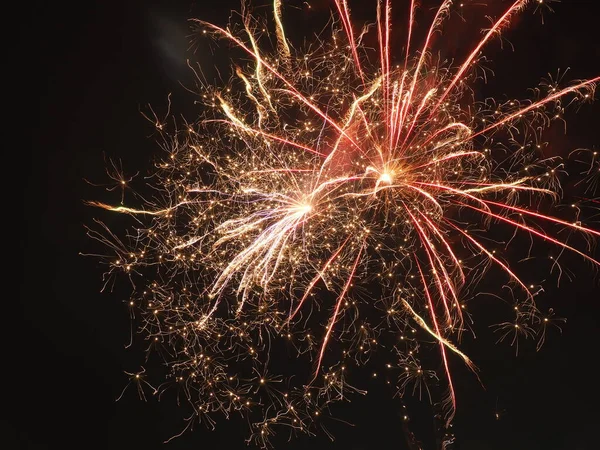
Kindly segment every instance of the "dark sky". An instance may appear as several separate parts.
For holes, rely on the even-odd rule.
[[[105,181],[106,158],[120,159],[127,173],[145,169],[159,150],[150,136],[152,129],[139,112],[148,102],[160,110],[171,92],[175,114],[195,114],[193,104],[179,83],[191,80],[184,59],[196,59],[208,66],[227,63],[227,55],[189,54],[188,17],[200,17],[223,25],[237,1],[225,0],[192,3],[188,0],[110,1],[51,2],[34,7],[32,28],[36,30],[35,45],[28,50],[36,61],[37,81],[27,87],[36,99],[39,115],[30,126],[33,142],[22,171],[28,180],[23,199],[26,224],[19,302],[23,313],[19,335],[5,336],[5,344],[17,351],[9,365],[18,384],[4,385],[4,391],[18,390],[10,419],[3,421],[0,443],[8,439],[22,449],[164,449],[245,448],[246,430],[237,422],[220,421],[214,433],[200,427],[167,445],[162,443],[182,427],[181,414],[172,402],[141,402],[132,388],[121,401],[115,402],[127,381],[123,371],[137,371],[143,360],[139,346],[126,351],[130,330],[125,290],[100,294],[102,267],[93,259],[78,255],[91,247],[84,228],[97,214],[83,200],[100,199],[107,193],[83,180]],[[598,282],[589,266],[575,262],[571,269],[578,274],[576,280],[548,290],[545,300],[567,319],[562,336],[552,335],[542,351],[523,350],[517,358],[507,346],[490,347],[471,356],[481,366],[485,390],[472,379],[461,388],[456,425],[460,450],[589,450],[598,437],[600,384],[597,375],[600,305]],[[592,77],[600,73],[600,53],[593,40],[598,27],[593,1],[577,0],[554,4],[555,14],[546,14],[543,26],[538,16],[523,20],[507,35],[517,48],[492,49],[497,77],[488,89],[494,94],[527,95],[526,89],[548,73],[571,66],[567,79]],[[301,439],[285,448],[365,450],[404,448],[397,404],[382,397],[358,400],[346,407],[355,427],[339,426],[332,444],[323,435],[313,440]],[[600,107],[597,103],[569,116],[568,134],[556,133],[560,154],[581,146],[600,146]],[[464,40],[459,28],[448,36],[449,45],[461,48]],[[500,421],[493,416],[501,411]]]

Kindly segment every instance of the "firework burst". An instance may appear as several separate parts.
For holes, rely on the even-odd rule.
[[[460,348],[461,334],[476,324],[466,307],[485,271],[492,266],[503,272],[516,316],[497,325],[500,339],[515,344],[520,336],[544,341],[550,319],[539,312],[535,298],[542,288],[523,281],[489,236],[490,227],[502,227],[549,243],[597,265],[589,246],[578,246],[564,238],[567,229],[592,241],[600,232],[583,225],[577,216],[562,219],[539,210],[543,200],[559,201],[562,161],[541,158],[542,131],[562,116],[566,105],[592,100],[598,77],[561,87],[556,83],[541,84],[530,101],[475,101],[472,88],[481,78],[482,50],[531,2],[517,0],[498,16],[459,65],[435,57],[433,38],[462,6],[446,0],[439,5],[419,47],[414,44],[416,1],[401,2],[409,17],[404,48],[392,48],[391,1],[374,2],[378,20],[371,26],[356,29],[346,0],[336,0],[331,34],[300,50],[285,36],[285,7],[277,0],[273,2],[272,40],[261,31],[266,26],[243,7],[238,24],[223,27],[193,19],[196,33],[227,42],[245,54],[227,86],[211,87],[197,71],[205,114],[197,121],[170,133],[165,120],[152,119],[163,138],[168,157],[157,164],[156,195],[136,208],[93,203],[103,208],[133,216],[139,224],[127,243],[106,227],[89,234],[111,247],[110,273],[124,271],[135,283],[131,306],[144,316],[142,331],[155,347],[165,348],[172,379],[185,393],[194,410],[190,423],[237,411],[252,419],[252,439],[264,447],[278,425],[311,434],[330,403],[364,391],[350,384],[352,370],[367,365],[371,355],[385,345],[391,361],[386,366],[399,395],[413,394],[429,399],[444,385],[447,392],[440,404],[450,425],[457,403],[449,359],[457,357],[476,373],[476,367]],[[281,340],[312,368],[303,374],[271,375]],[[434,340],[442,369],[424,368],[417,356]],[[584,174],[593,190],[598,160],[594,153]],[[377,47],[365,44],[376,37]]]

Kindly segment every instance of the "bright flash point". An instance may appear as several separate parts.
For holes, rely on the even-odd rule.
[[[390,183],[392,182],[392,178],[390,174],[386,172],[380,176],[379,181],[383,183]]]
[[[307,214],[312,211],[312,205],[310,204],[303,204],[299,209],[302,214]]]

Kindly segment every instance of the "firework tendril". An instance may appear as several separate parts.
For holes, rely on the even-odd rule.
[[[167,121],[151,117],[162,137],[168,155],[157,164],[152,201],[142,198],[142,205],[92,205],[136,218],[135,232],[126,239],[104,225],[89,234],[109,246],[110,273],[125,272],[135,285],[130,307],[143,317],[141,332],[165,358],[170,370],[167,381],[154,387],[147,372],[130,373],[132,381],[158,394],[175,383],[193,408],[188,426],[201,420],[212,426],[217,417],[239,413],[251,422],[250,440],[265,448],[278,428],[312,434],[328,413],[330,403],[366,393],[354,371],[385,372],[385,379],[401,396],[418,393],[437,403],[448,427],[459,405],[451,366],[461,361],[477,376],[477,366],[461,348],[462,332],[474,330],[476,321],[467,308],[469,300],[483,301],[479,284],[486,271],[493,270],[510,292],[508,301],[494,304],[514,316],[495,326],[502,341],[534,336],[542,344],[549,325],[561,322],[537,306],[541,286],[524,280],[504,250],[521,235],[554,246],[550,270],[561,271],[559,257],[568,251],[598,267],[591,245],[600,232],[579,220],[582,201],[561,217],[545,210],[561,201],[564,161],[542,157],[542,131],[563,117],[566,106],[591,101],[600,76],[563,86],[553,82],[542,83],[528,101],[476,101],[473,88],[482,78],[483,51],[531,2],[518,0],[497,16],[459,65],[435,57],[434,37],[462,6],[443,0],[418,47],[415,43],[417,1],[404,2],[408,19],[403,48],[392,48],[391,1],[373,2],[377,18],[374,26],[356,27],[346,0],[336,0],[331,32],[309,47],[297,48],[285,31],[285,3],[274,0],[269,21],[251,15],[243,4],[238,22],[222,27],[196,19],[191,22],[199,36],[225,42],[243,54],[227,86],[214,87],[198,78],[204,113],[199,120],[169,132]],[[582,180],[593,202],[599,169],[596,152],[577,150],[575,158],[588,164]],[[280,359],[289,351],[306,370],[287,375]],[[419,357],[424,351],[438,356],[439,366],[423,367]],[[508,232],[504,244],[491,238],[491,229]],[[370,367],[376,352],[387,362],[383,367]]]

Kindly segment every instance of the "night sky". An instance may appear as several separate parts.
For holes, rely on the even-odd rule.
[[[36,449],[243,449],[247,431],[243,422],[220,420],[214,433],[201,425],[177,440],[162,444],[184,426],[182,414],[172,400],[141,402],[134,387],[115,403],[128,380],[123,371],[137,371],[144,361],[142,344],[125,350],[131,336],[125,282],[111,292],[101,293],[103,267],[96,259],[79,255],[96,249],[84,231],[100,213],[83,203],[87,200],[114,201],[115,195],[85,181],[104,183],[108,159],[120,160],[125,173],[145,172],[160,150],[152,137],[152,127],[140,112],[149,104],[163,112],[168,94],[172,93],[172,113],[193,119],[198,112],[182,85],[192,80],[185,59],[202,62],[209,77],[217,77],[211,66],[227,69],[228,53],[224,45],[221,53],[190,52],[189,18],[198,17],[224,26],[231,9],[237,9],[238,1],[135,0],[119,2],[113,0],[37,5],[33,11],[36,40],[29,53],[36,61],[36,82],[27,86],[39,113],[28,128],[33,138],[31,150],[23,151],[24,166],[11,168],[27,178],[24,193],[25,224],[19,304],[22,312],[20,332],[4,338],[13,353],[4,369],[19,381],[3,386],[5,392],[19,389],[9,420],[3,419],[2,435],[11,448]],[[589,450],[598,437],[600,387],[597,370],[600,306],[598,275],[587,265],[573,258],[569,269],[578,274],[572,283],[548,283],[544,301],[568,319],[561,334],[551,332],[546,346],[536,353],[534,343],[523,345],[517,358],[509,345],[475,345],[469,355],[480,366],[484,390],[472,376],[458,387],[457,450]],[[492,45],[490,51],[497,77],[480,94],[526,96],[526,89],[548,74],[570,67],[566,79],[588,78],[600,74],[600,46],[592,40],[599,27],[592,0],[563,1],[554,5],[555,13],[544,15],[544,24],[529,9],[506,36],[516,47]],[[324,434],[312,439],[300,438],[288,444],[284,438],[280,448],[367,450],[405,448],[398,405],[375,386],[369,395],[344,405],[337,414],[356,426],[335,425],[336,441],[330,442]],[[567,134],[561,129],[550,130],[557,154],[566,154],[578,147],[596,148],[600,145],[600,101],[567,114]],[[466,38],[457,29],[448,36],[448,46],[459,52]],[[426,443],[430,425],[426,413],[414,429]],[[358,20],[371,17],[374,7],[356,7]],[[327,15],[326,0],[313,2],[319,13]],[[395,13],[402,16],[403,0],[396,0]],[[296,13],[291,20],[310,20],[308,16]],[[111,215],[103,214],[101,218],[111,225]]]

